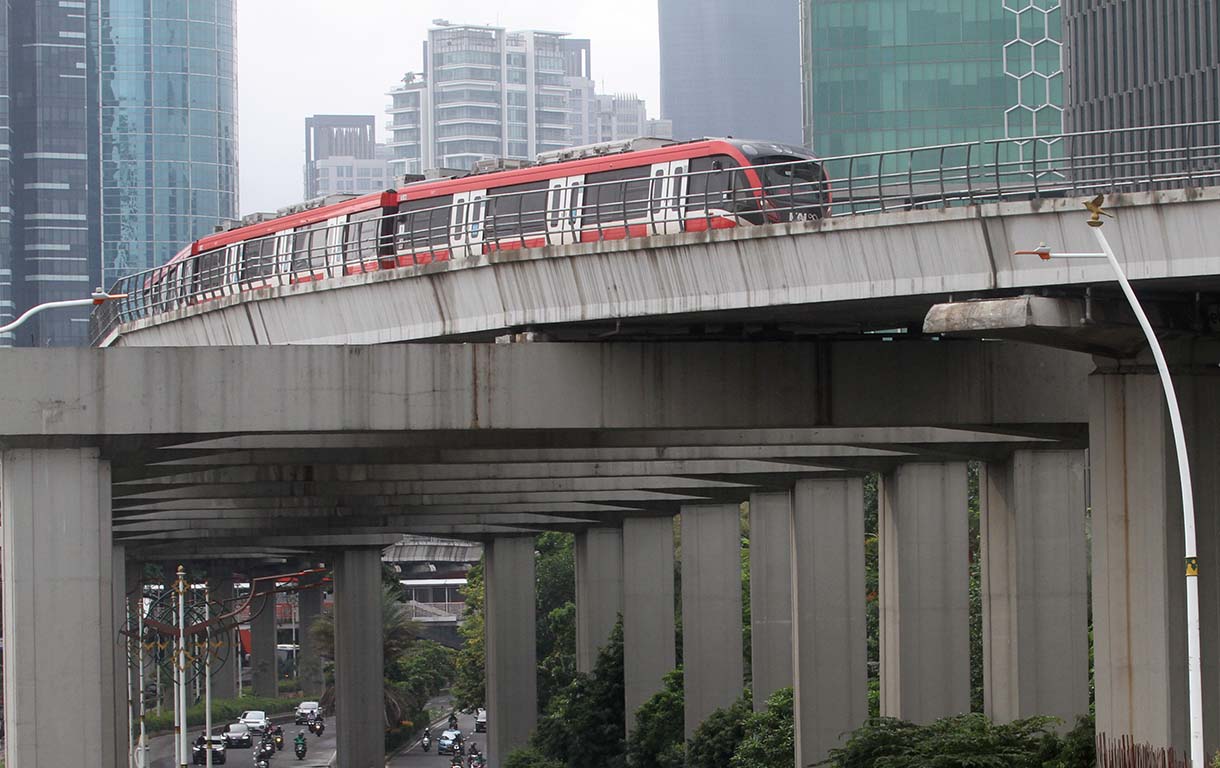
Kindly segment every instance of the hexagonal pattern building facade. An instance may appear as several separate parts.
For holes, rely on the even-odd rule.
[[[1057,136],[1063,132],[1063,86],[1062,15],[1061,0],[1001,0],[1009,17],[1011,37],[1003,46],[1004,76],[1017,81],[1017,100],[1005,109],[1004,136],[1010,138]],[[1032,158],[1035,149],[1040,157],[1052,157],[1059,149],[1057,139],[1038,138],[1021,146],[1022,160]]]

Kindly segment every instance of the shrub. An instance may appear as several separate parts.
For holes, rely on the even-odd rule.
[[[749,690],[730,707],[716,710],[696,729],[686,748],[686,768],[724,768],[729,765],[731,759],[737,748],[743,741],[746,733],[745,724],[752,715],[752,705]]]
[[[679,667],[665,676],[662,689],[635,712],[636,724],[627,743],[627,765],[631,768],[683,768],[685,760],[684,727],[684,693],[683,670]]]
[[[302,697],[286,698],[264,698],[249,696],[244,696],[237,699],[214,699],[212,703],[213,727],[220,727],[236,721],[242,713],[248,710],[263,710],[270,716],[293,711],[297,705],[306,699]],[[159,716],[150,713],[145,716],[145,727],[149,734],[173,730],[174,724],[174,714],[171,708]],[[201,702],[187,708],[187,727],[203,726],[206,721],[205,705]]]
[[[775,692],[768,700],[766,709],[749,715],[743,724],[744,737],[734,753],[730,765],[734,768],[793,768],[795,760],[795,748],[793,710],[793,688],[784,688]]]
[[[983,715],[975,713],[942,719],[924,727],[891,718],[877,718],[855,731],[844,746],[831,751],[828,763],[839,768],[920,768],[933,764],[941,768],[1042,768],[1048,765],[1066,765],[1059,762],[1064,753],[1064,741],[1050,728],[1057,720],[1049,717],[1035,717],[1004,724],[994,724]],[[1073,744],[1081,737],[1078,733],[1073,739]]]

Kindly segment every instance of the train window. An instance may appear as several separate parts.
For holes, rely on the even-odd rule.
[[[225,259],[226,249],[219,248],[202,254],[198,257],[199,281],[201,289],[206,290],[220,287],[225,281]]]
[[[651,207],[654,212],[661,210],[664,206],[663,193],[664,179],[666,171],[662,169],[656,171],[653,176],[652,187],[650,195]]]
[[[567,212],[569,221],[572,227],[575,227],[579,218],[579,212],[577,206],[580,200],[582,184],[578,181],[572,184],[570,188],[570,204]]]
[[[450,212],[453,202],[453,195],[411,200],[402,203],[399,207],[395,239],[396,249],[400,252],[412,251],[425,248],[447,247],[449,242]]]
[[[378,219],[381,215],[380,208],[368,211],[360,212],[349,217],[349,223],[346,225],[343,250],[345,263],[374,260],[377,256],[377,249],[379,234],[379,223]]]
[[[694,158],[690,160],[687,200],[687,206],[689,211],[701,211],[706,209],[721,208],[733,187],[733,176],[741,172],[730,170],[739,166],[731,157],[724,155],[715,156]],[[739,183],[738,187],[745,186]]]
[[[549,207],[550,213],[549,227],[553,228],[558,228],[561,217],[561,213],[562,187],[554,187],[551,192]]]
[[[589,226],[639,218],[647,214],[650,188],[650,166],[639,166],[587,175],[583,213],[583,226]]]
[[[241,260],[240,279],[244,281],[254,278],[274,274],[275,270],[275,235],[244,242],[241,247]]]
[[[327,227],[325,221],[296,230],[293,239],[292,268],[293,272],[324,268],[327,260]]]
[[[489,206],[487,221],[487,237],[495,239],[518,237],[524,234],[533,233],[542,234],[545,230],[548,181],[541,181],[488,190]]]

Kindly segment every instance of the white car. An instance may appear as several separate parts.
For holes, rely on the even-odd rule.
[[[295,718],[295,724],[298,725],[306,724],[310,719],[321,715],[321,711],[319,703],[315,701],[306,701],[299,704],[296,709]]]
[[[247,726],[251,732],[258,733],[265,733],[270,725],[265,711],[251,710],[242,713],[238,721]]]

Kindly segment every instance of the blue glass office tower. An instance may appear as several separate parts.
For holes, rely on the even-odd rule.
[[[91,289],[120,275],[166,261],[189,242],[237,218],[236,103],[233,0],[0,0],[0,323],[38,303],[87,296]],[[67,346],[88,343],[88,309],[42,313],[12,336],[0,337],[0,345]]]
[[[100,0],[101,124],[102,162],[102,268],[104,281],[167,261],[184,245],[238,219],[238,179],[234,0]]]

